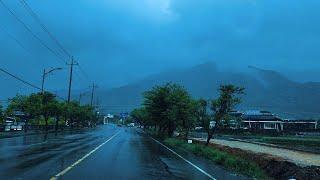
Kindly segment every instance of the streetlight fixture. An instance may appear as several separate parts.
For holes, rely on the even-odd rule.
[[[46,69],[44,69],[42,79],[41,93],[43,94],[44,92],[44,86],[45,78],[51,73],[57,70],[62,70],[62,68],[58,67],[60,68],[51,68],[50,70],[46,71]]]

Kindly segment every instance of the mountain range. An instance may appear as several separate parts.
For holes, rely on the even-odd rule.
[[[320,102],[320,82],[311,82],[303,83],[290,80],[280,73],[272,70],[261,69],[253,66],[249,66],[247,71],[242,71],[220,70],[215,63],[211,62],[195,66],[191,68],[182,70],[169,71],[150,76],[141,80],[127,85],[109,90],[101,90],[97,92],[97,96],[100,100],[100,104],[104,111],[114,113],[127,112],[141,105],[142,99],[142,93],[156,85],[161,85],[170,82],[178,83],[184,86],[191,94],[195,98],[199,98],[212,99],[218,96],[218,89],[221,84],[233,84],[245,88],[245,94],[242,98],[242,103],[236,108],[240,110],[268,110],[284,118],[301,118],[305,119],[312,118],[320,118],[320,107],[318,103]]]

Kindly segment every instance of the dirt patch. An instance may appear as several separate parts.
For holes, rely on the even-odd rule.
[[[210,146],[237,156],[239,156],[247,160],[252,161],[258,164],[260,168],[264,170],[267,175],[271,178],[279,180],[287,180],[290,178],[294,178],[298,180],[320,180],[320,167],[317,166],[301,167],[293,163],[287,161],[283,159],[266,154],[260,153],[256,153],[236,148],[231,148],[231,147],[214,144],[210,144]],[[198,143],[204,143],[199,141],[194,141]]]

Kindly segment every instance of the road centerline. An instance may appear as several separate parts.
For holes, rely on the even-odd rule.
[[[208,177],[213,180],[218,180],[215,178],[211,175],[199,167],[183,157],[183,156],[180,155],[173,150],[168,147],[157,140],[151,137],[150,138],[152,139],[157,143],[159,144],[168,150],[172,153],[179,157],[180,158],[193,167]]]
[[[104,145],[110,141],[120,133],[120,131],[119,131],[116,133],[104,142],[92,150],[81,158],[75,162],[71,165],[66,168],[65,169],[54,176],[49,179],[51,180],[55,180],[62,176],[68,172],[73,168],[84,160],[99,149]]]

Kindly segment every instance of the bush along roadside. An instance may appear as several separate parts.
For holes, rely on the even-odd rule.
[[[216,149],[212,147],[197,143],[189,144],[183,140],[175,138],[168,138],[164,140],[164,143],[169,146],[176,148],[180,148],[188,151],[191,152],[196,155],[204,157],[226,168],[227,169],[243,175],[258,179],[268,179],[263,170],[259,168],[259,166],[253,162],[247,160],[229,153]]]

